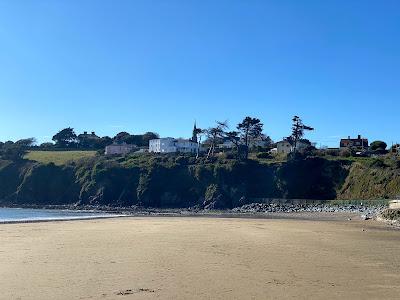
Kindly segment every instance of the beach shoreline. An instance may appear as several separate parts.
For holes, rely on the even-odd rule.
[[[96,216],[76,217],[55,218],[41,219],[34,219],[14,220],[6,220],[4,221],[0,220],[0,226],[4,224],[19,224],[40,223],[57,222],[78,221],[90,220],[105,219],[114,218],[127,217],[127,215],[111,215],[107,216]]]
[[[0,225],[5,224],[31,223],[50,222],[61,222],[90,220],[116,218],[157,217],[205,218],[220,218],[267,219],[299,220],[320,221],[328,221],[371,220],[375,220],[385,224],[391,227],[400,227],[398,222],[386,219],[382,217],[381,213],[383,209],[382,207],[375,207],[371,208],[365,207],[359,208],[344,206],[338,206],[333,209],[327,209],[313,210],[300,208],[285,210],[286,209],[276,210],[264,210],[269,207],[260,204],[255,203],[231,210],[173,209],[129,209],[107,210],[103,207],[102,209],[97,209],[93,207],[84,209],[69,209],[65,207],[55,206],[51,208],[44,208],[50,210],[59,210],[71,212],[87,212],[98,213],[99,215],[65,217],[55,218],[32,219],[12,220],[0,220]],[[43,208],[36,208],[39,210],[43,210]]]

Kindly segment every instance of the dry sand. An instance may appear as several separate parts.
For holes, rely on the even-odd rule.
[[[373,221],[311,221],[301,220],[152,217],[132,218],[0,225],[0,299],[214,299],[399,299],[400,269],[400,232]]]

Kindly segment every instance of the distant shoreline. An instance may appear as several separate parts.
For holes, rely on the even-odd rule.
[[[205,209],[197,205],[190,207],[156,207],[132,206],[112,206],[108,205],[64,204],[57,205],[45,204],[40,205],[36,204],[14,204],[0,201],[0,208],[33,209],[48,209],[92,212],[107,212],[111,213],[120,212],[141,212],[145,213],[158,212],[172,212],[174,213],[184,211],[192,212],[209,211],[228,212],[239,208],[240,207],[217,209]],[[264,202],[260,202],[256,201],[247,203],[244,206],[256,204],[282,206],[283,207],[297,207],[301,208],[308,207],[324,206],[329,207],[336,207],[344,209],[351,207],[383,207],[382,203],[389,203],[388,199],[365,200],[361,199],[347,200],[340,200],[336,199],[328,200],[306,199],[291,199],[271,198]]]
[[[6,208],[37,209],[58,210],[103,213],[103,215],[83,216],[77,216],[61,218],[37,219],[18,220],[0,221],[0,224],[31,223],[46,222],[73,221],[104,219],[127,217],[137,218],[146,217],[181,217],[218,218],[268,219],[305,220],[317,221],[326,220],[349,220],[354,219],[363,220],[376,219],[383,208],[364,206],[359,207],[351,206],[338,206],[334,207],[322,206],[302,206],[296,205],[288,207],[284,206],[263,205],[263,204],[254,203],[233,209],[222,210],[184,209],[124,208],[97,207],[61,206],[48,206],[2,207]]]
[[[110,214],[109,216],[105,215],[101,216],[92,216],[72,217],[61,218],[35,219],[15,220],[8,220],[4,221],[0,220],[0,225],[7,224],[20,224],[50,222],[54,222],[75,221],[93,220],[100,219],[108,219],[112,218],[127,217],[127,215],[114,215]]]

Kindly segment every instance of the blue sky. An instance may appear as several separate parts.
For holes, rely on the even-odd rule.
[[[400,140],[399,122],[400,98],[400,1],[319,1],[254,1],[216,0],[210,1],[170,0],[117,1],[85,0],[46,1],[1,0],[0,5],[0,141],[34,136],[41,142],[50,140],[52,135],[60,129],[70,126],[79,131],[95,131],[100,135],[114,135],[121,130],[136,133],[155,130],[162,136],[189,137],[195,118],[200,127],[211,126],[215,120],[227,120],[233,126],[246,115],[260,118],[265,123],[265,130],[275,141],[290,134],[290,118],[296,114],[317,130],[306,136],[319,144],[336,146],[339,138],[360,133],[371,140],[382,139],[390,143]]]

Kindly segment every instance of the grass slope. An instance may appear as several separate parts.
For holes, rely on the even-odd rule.
[[[94,157],[97,151],[31,151],[24,157],[29,160],[36,161],[42,163],[53,163],[57,165],[63,165],[70,161],[76,161],[83,158],[87,158]]]
[[[392,199],[400,194],[400,174],[399,161],[391,159],[371,159],[370,161],[358,162],[353,163],[350,168],[349,173],[344,184],[338,193],[337,198],[345,200],[348,199]]]

